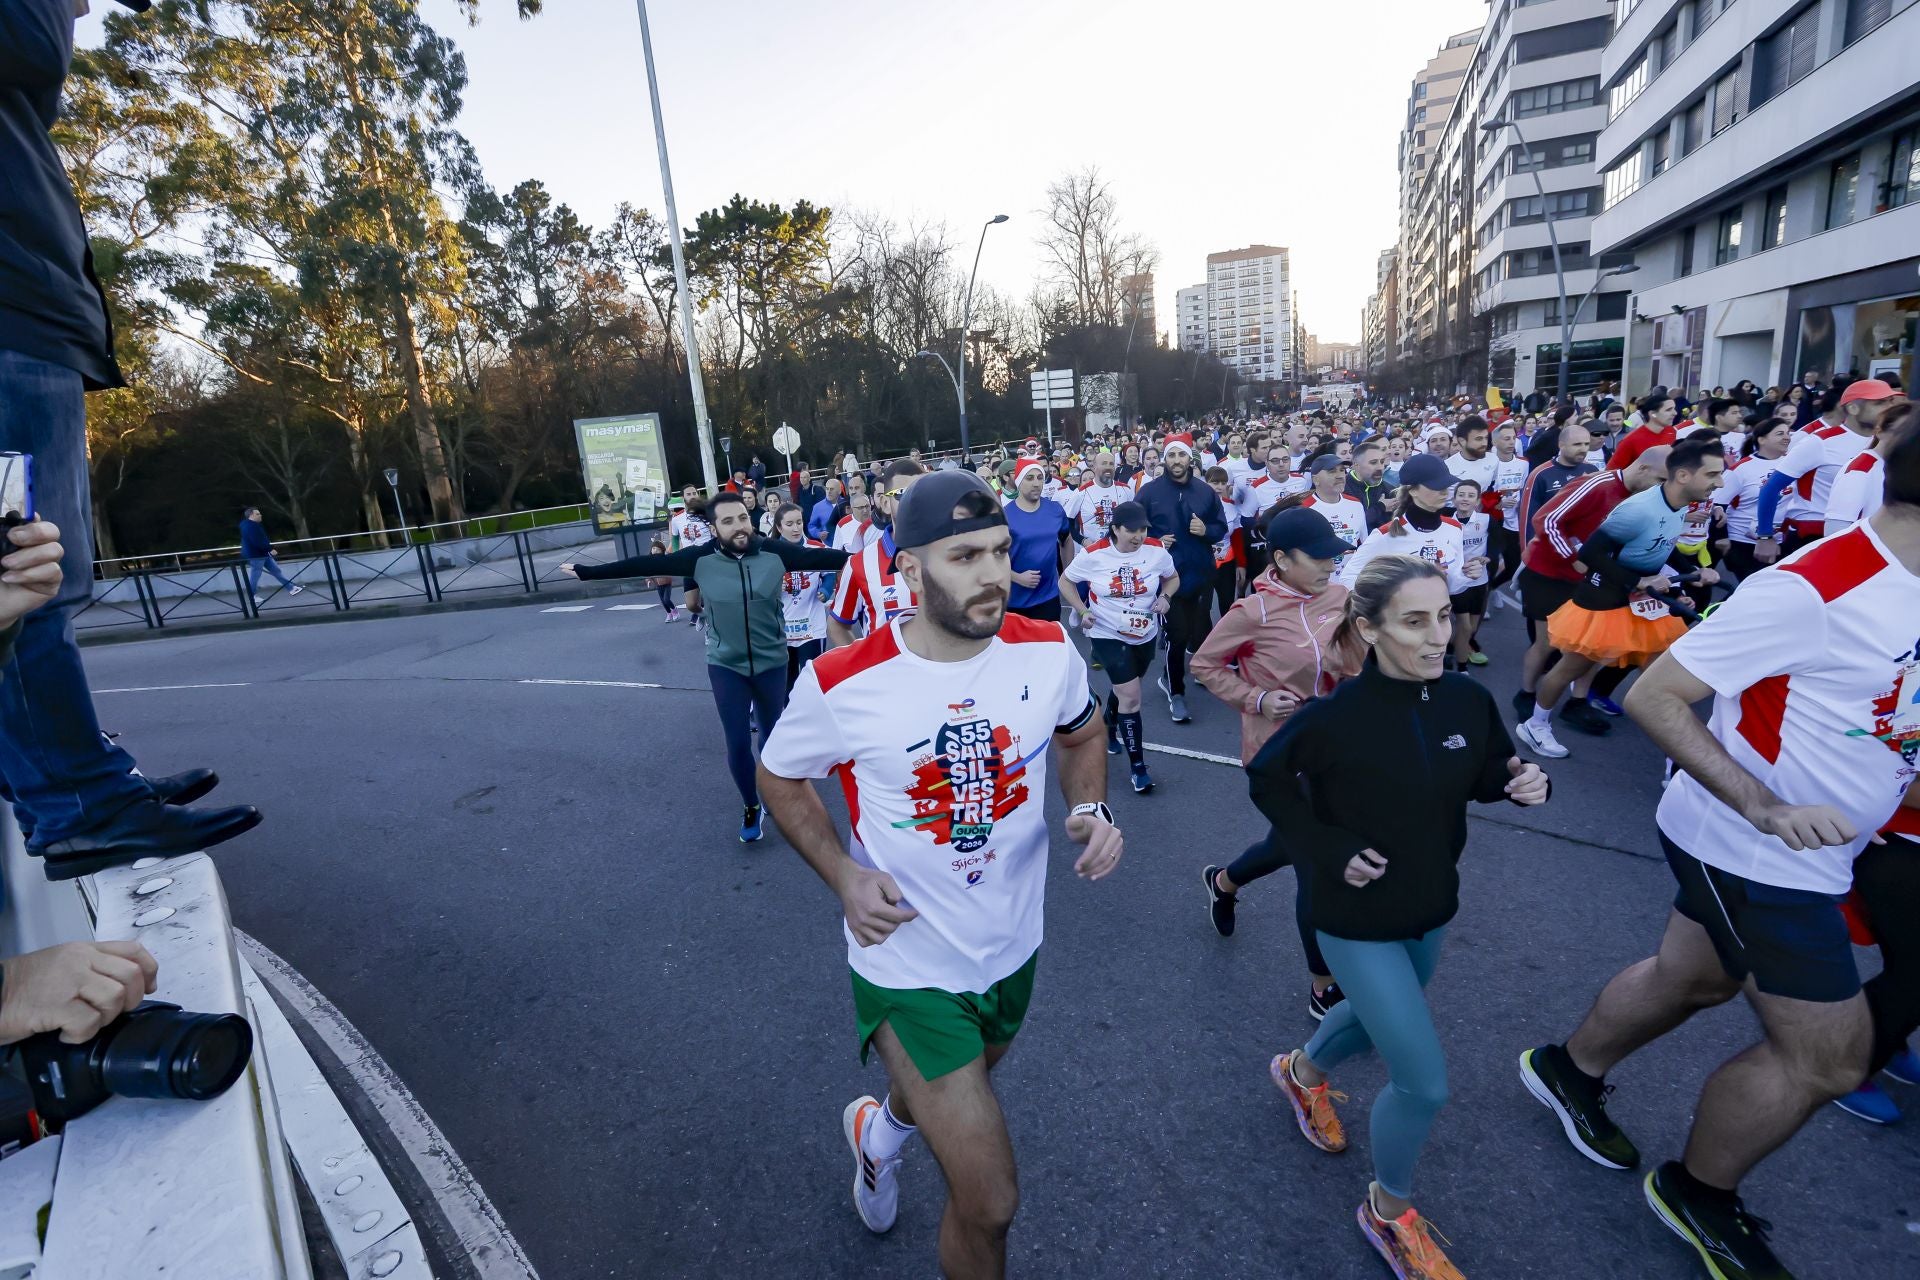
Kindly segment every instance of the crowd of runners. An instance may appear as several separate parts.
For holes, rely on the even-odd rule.
[[[949,1277],[1000,1276],[1017,1199],[1014,1154],[989,1076],[1026,1016],[1041,936],[1048,774],[1057,775],[1080,875],[1100,880],[1121,861],[1123,817],[1108,806],[1108,756],[1122,756],[1135,794],[1157,790],[1145,757],[1147,718],[1188,723],[1190,681],[1237,712],[1250,797],[1268,833],[1228,865],[1200,867],[1212,927],[1229,937],[1246,886],[1291,864],[1313,1038],[1273,1057],[1268,1070],[1309,1144],[1332,1154],[1348,1145],[1333,1074],[1370,1049],[1389,1069],[1368,1121],[1373,1177],[1355,1213],[1362,1233],[1403,1280],[1460,1275],[1413,1201],[1416,1163],[1448,1091],[1444,1049],[1425,995],[1457,905],[1469,803],[1549,804],[1547,764],[1575,753],[1558,734],[1606,735],[1626,718],[1669,757],[1654,823],[1677,887],[1658,953],[1612,977],[1567,1039],[1520,1052],[1518,1077],[1582,1155],[1611,1170],[1639,1169],[1641,1154],[1608,1114],[1608,1070],[1694,1013],[1744,993],[1762,1037],[1708,1078],[1683,1151],[1643,1176],[1646,1203],[1719,1280],[1788,1276],[1738,1190],[1745,1175],[1828,1101],[1881,1123],[1898,1117],[1874,1075],[1920,1082],[1909,1039],[1920,1019],[1920,789],[1909,791],[1920,749],[1920,410],[1885,380],[1839,378],[1781,393],[1692,397],[1659,388],[1629,404],[1600,397],[1519,417],[1463,402],[1162,424],[1049,448],[1036,439],[964,463],[910,458],[763,487],[739,473],[722,493],[685,492],[654,555],[567,569],[583,578],[651,578],[672,621],[676,579],[699,629],[742,813],[741,840],[763,838],[763,799],[784,835],[842,902],[861,1058],[877,1049],[890,1087],[845,1108],[855,1208],[870,1231],[892,1228],[907,1144],[922,1134],[948,1183],[939,1259]],[[1518,612],[1530,637],[1511,708],[1486,692],[1478,630],[1499,609]],[[811,781],[838,778],[852,830],[837,829]],[[1854,944],[1879,945],[1883,970],[1862,986]]]

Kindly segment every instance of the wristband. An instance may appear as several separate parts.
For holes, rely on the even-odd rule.
[[[1267,695],[1267,691],[1262,690],[1256,700],[1255,715],[1263,714],[1264,699]]]

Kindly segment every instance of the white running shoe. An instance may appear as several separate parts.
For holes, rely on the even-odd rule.
[[[1550,725],[1537,725],[1530,719],[1521,721],[1517,724],[1517,735],[1524,744],[1537,755],[1547,758],[1558,759],[1567,757],[1570,753],[1568,749],[1558,742]]]
[[[306,588],[298,584],[293,584],[288,589],[288,594],[291,596],[302,594]]]
[[[902,1158],[899,1154],[883,1160],[875,1160],[865,1154],[861,1143],[868,1125],[881,1122],[881,1104],[870,1095],[858,1098],[848,1105],[843,1113],[843,1132],[855,1160],[853,1195],[854,1206],[865,1226],[877,1235],[891,1230],[897,1217],[898,1197],[897,1170]]]

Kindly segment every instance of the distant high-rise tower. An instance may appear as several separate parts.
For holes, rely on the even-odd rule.
[[[1207,348],[1239,373],[1245,381],[1279,381],[1288,377],[1294,361],[1294,324],[1288,249],[1256,244],[1247,248],[1209,254],[1207,292]]]

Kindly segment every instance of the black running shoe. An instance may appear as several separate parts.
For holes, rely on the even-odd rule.
[[[1590,735],[1603,736],[1611,732],[1612,724],[1604,715],[1590,706],[1584,699],[1571,698],[1560,712],[1558,717],[1565,723]]]
[[[1217,933],[1224,937],[1232,937],[1235,927],[1235,911],[1237,900],[1235,895],[1222,892],[1217,886],[1217,876],[1221,868],[1211,865],[1204,868],[1203,875],[1208,895],[1208,911],[1210,920]]]
[[[1519,689],[1512,697],[1511,704],[1518,720],[1525,720],[1530,718],[1533,712],[1535,701],[1534,693]]]
[[[1322,1021],[1333,1008],[1343,1002],[1345,998],[1337,983],[1330,983],[1324,990],[1310,991],[1309,1014],[1316,1022]]]
[[[1595,1087],[1575,1069],[1563,1046],[1549,1045],[1524,1051],[1518,1064],[1523,1083],[1530,1093],[1558,1116],[1569,1141],[1579,1152],[1600,1165],[1616,1170],[1637,1167],[1640,1157],[1636,1148],[1604,1110],[1611,1086]]]
[[[1664,1224],[1695,1249],[1708,1273],[1717,1280],[1792,1280],[1791,1275],[1772,1251],[1766,1238],[1771,1224],[1749,1213],[1737,1195],[1726,1201],[1686,1195],[1675,1175],[1681,1170],[1677,1162],[1667,1162],[1647,1175],[1643,1183],[1647,1202]]]

